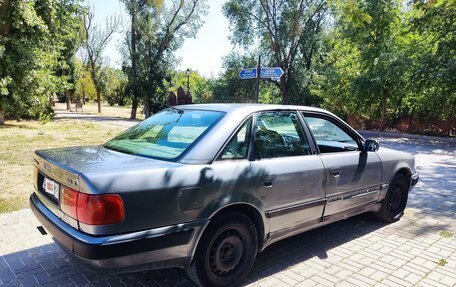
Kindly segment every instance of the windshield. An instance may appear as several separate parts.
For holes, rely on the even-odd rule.
[[[188,148],[200,138],[202,134],[213,126],[225,113],[214,111],[190,110],[167,109],[145,120],[106,143],[104,147],[114,150],[131,154],[148,157],[170,160],[175,159],[182,155]]]

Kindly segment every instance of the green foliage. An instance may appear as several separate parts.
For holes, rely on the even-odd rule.
[[[445,266],[448,262],[443,258],[442,258],[436,263],[440,266]]]
[[[223,69],[224,71],[218,80],[215,81],[212,87],[213,97],[213,102],[224,103],[242,103],[255,102],[255,80],[241,80],[239,77],[240,70],[247,67],[255,67],[256,61],[254,56],[244,56],[237,54],[239,53],[232,52],[224,58]]]
[[[453,232],[446,230],[442,231],[438,234],[443,238],[450,238],[454,236]]]
[[[72,101],[77,101],[82,100],[83,95],[85,94],[86,99],[92,101],[96,100],[96,89],[95,85],[92,80],[90,71],[85,70],[83,74],[78,80],[76,84],[76,89]]]
[[[389,1],[369,0],[361,1],[341,0],[335,2],[331,7],[338,23],[325,37],[326,52],[322,54],[324,61],[312,87],[312,92],[322,97],[324,106],[344,116],[355,115],[379,121],[382,128],[399,118],[407,118],[418,117],[423,120],[449,120],[454,119],[456,103],[456,65],[455,42],[456,28],[455,21],[449,20],[456,18],[455,0],[444,0],[428,2],[419,1],[403,10],[402,1]]]
[[[251,55],[240,55],[237,53],[233,52],[224,57],[223,72],[220,77],[212,83],[211,88],[214,102],[225,103],[251,103],[255,102],[255,80],[244,80],[240,79],[239,74],[240,70],[247,67],[254,67],[257,65],[255,56]],[[280,90],[277,88],[276,83],[264,81],[260,84],[259,101],[261,103],[280,103],[281,99]]]
[[[333,6],[337,9],[336,11],[344,16],[346,21],[352,25],[357,28],[362,28],[371,23],[372,21],[372,16],[367,13],[362,9],[359,1],[353,0],[336,0]]]
[[[321,37],[326,17],[327,6],[324,0],[299,1],[295,0],[260,1],[252,0],[229,0],[224,6],[224,12],[229,20],[232,27],[232,42],[248,49],[254,46],[257,50],[256,54],[261,54],[262,60],[262,66],[278,66],[283,69],[284,74],[279,81],[270,81],[280,92],[283,103],[317,104],[318,100],[310,93],[309,86],[312,80],[319,50],[321,46]]]
[[[2,113],[14,118],[29,117],[44,117],[51,111],[48,107],[50,97],[55,93],[59,93],[71,85],[69,76],[62,76],[64,70],[69,75],[71,59],[77,45],[78,33],[80,22],[78,14],[81,10],[78,0],[68,0],[64,1],[48,0],[25,1],[21,0],[4,1],[0,16],[0,48],[0,118]],[[68,50],[71,57],[67,58],[65,54]]]
[[[416,103],[414,111],[420,116],[429,119],[455,120],[456,116],[456,10],[456,0],[437,0],[426,2],[417,2],[408,16],[409,26],[409,32],[415,36],[413,40],[408,46],[408,51],[410,56],[414,61],[413,69],[411,74],[410,81],[414,83],[410,91],[415,95],[414,100]]]
[[[202,76],[196,71],[190,70],[189,80],[189,84],[190,92],[192,96],[193,103],[204,103],[211,102],[212,100],[211,80],[209,80]],[[172,78],[170,84],[170,90],[177,94],[177,88],[182,87],[187,92],[187,76],[186,71],[177,71],[172,74]]]
[[[127,105],[131,103],[131,97],[127,94],[126,89],[127,84],[128,80],[125,74],[121,70],[108,67],[104,73],[105,77],[105,82],[107,83],[103,91],[103,97],[105,97],[110,105],[116,105],[123,106]]]

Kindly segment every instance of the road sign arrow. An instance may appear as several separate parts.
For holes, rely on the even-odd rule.
[[[279,67],[264,67],[266,68],[261,68],[261,72],[260,77],[263,78],[280,78],[284,73],[284,71]]]

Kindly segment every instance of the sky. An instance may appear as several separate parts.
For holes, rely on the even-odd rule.
[[[185,70],[188,68],[195,70],[206,77],[216,77],[220,74],[223,59],[233,48],[229,40],[230,33],[228,20],[223,14],[221,9],[223,4],[227,0],[207,0],[209,7],[208,14],[204,17],[205,23],[199,30],[195,38],[189,38],[185,40],[181,48],[174,53],[180,60],[176,67],[179,70]],[[119,49],[124,39],[123,33],[128,27],[128,16],[126,13],[124,5],[118,0],[92,0],[87,2],[92,7],[95,9],[95,23],[104,25],[106,19],[113,15],[119,15],[123,20],[123,28],[113,36],[104,52],[104,56],[109,57],[109,64],[114,67],[120,68],[121,64],[121,56]]]

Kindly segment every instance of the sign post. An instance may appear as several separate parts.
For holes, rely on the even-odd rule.
[[[258,58],[258,64],[256,68],[252,68],[242,69],[239,74],[239,77],[244,80],[252,79],[256,79],[255,95],[256,103],[258,103],[259,95],[259,89],[260,79],[279,79],[283,76],[284,72],[280,67],[265,67],[261,68],[261,55]]]
[[[261,67],[261,57],[259,54],[258,58],[258,62],[256,72],[257,70],[256,84],[256,93],[255,97],[256,99],[256,103],[258,103],[259,97],[259,90],[260,78],[261,76],[259,72]]]

